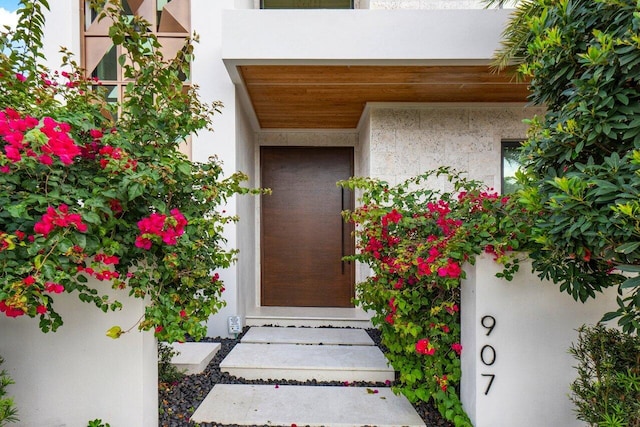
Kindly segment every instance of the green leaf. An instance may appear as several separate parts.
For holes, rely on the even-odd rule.
[[[128,191],[128,200],[130,201],[140,196],[144,193],[144,187],[141,183],[134,182],[129,186]]]
[[[640,247],[640,242],[629,242],[616,247],[615,250],[616,252],[626,254],[632,253],[634,251],[639,247]]]
[[[618,265],[617,268],[622,271],[629,272],[640,272],[640,265],[635,265],[621,264],[623,265]]]
[[[623,282],[620,286],[621,289],[631,288],[640,286],[640,276],[634,276],[636,277],[629,278]]]

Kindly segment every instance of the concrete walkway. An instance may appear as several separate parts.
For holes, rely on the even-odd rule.
[[[424,422],[406,398],[394,395],[389,387],[355,387],[348,384],[354,381],[385,383],[394,379],[394,371],[388,365],[384,356],[364,330],[324,328],[286,328],[252,327],[220,364],[221,371],[246,379],[260,379],[270,381],[271,385],[216,384],[191,417],[192,421],[222,424],[290,426],[294,424],[314,426],[425,426]],[[312,386],[278,385],[278,380],[306,381],[313,379],[324,381],[345,381],[345,386]]]

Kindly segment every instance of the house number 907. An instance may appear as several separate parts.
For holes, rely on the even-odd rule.
[[[496,351],[494,347],[488,344],[485,344],[480,351],[480,361],[486,366],[492,366],[496,360]],[[496,318],[490,315],[486,315],[482,317],[480,322],[482,327],[486,329],[486,337],[490,336],[496,325]],[[489,373],[484,373],[480,376],[487,377],[489,381],[485,390],[484,394],[488,395],[495,378],[495,374]]]

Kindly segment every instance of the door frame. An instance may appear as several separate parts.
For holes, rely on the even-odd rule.
[[[263,131],[256,134],[254,148],[254,175],[257,188],[262,185],[261,178],[262,166],[260,152],[262,146],[281,147],[347,147],[353,149],[353,168],[355,176],[362,175],[361,168],[362,159],[360,159],[358,146],[359,142],[359,134],[358,130],[334,131],[295,130],[290,132],[272,131]],[[255,206],[255,260],[254,307],[262,307],[261,273],[262,269],[262,249],[261,245],[262,227],[261,221],[262,209],[261,198],[257,196]],[[354,275],[353,282],[355,298],[355,286],[360,276],[360,266],[356,263],[353,267]],[[266,135],[274,135],[273,142],[271,140],[266,142],[262,141],[260,137]],[[354,205],[357,205],[357,193],[353,197]],[[319,143],[314,143],[314,135],[318,136]],[[288,134],[294,137],[288,138]]]

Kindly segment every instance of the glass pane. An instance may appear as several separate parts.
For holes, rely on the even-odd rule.
[[[102,85],[98,86],[93,86],[91,89],[97,92],[102,96],[103,96],[107,104],[110,104],[112,107],[110,112],[105,109],[104,108],[102,112],[104,116],[108,118],[113,120],[117,120],[117,111],[113,106],[118,103],[119,99],[120,86],[116,85]]]
[[[515,178],[516,171],[520,168],[521,164],[519,160],[521,141],[509,141],[502,143],[502,194],[508,194],[516,192],[520,187]]]
[[[261,8],[266,9],[353,9],[353,0],[261,0]]]
[[[88,30],[89,28],[94,22],[97,18],[99,13],[95,8],[91,7],[91,2],[87,0],[86,2],[85,0],[85,30]]]
[[[118,81],[118,70],[117,55],[116,46],[112,46],[109,50],[103,57],[94,70],[92,71],[91,76],[97,78],[102,81]]]
[[[123,10],[125,15],[132,16],[134,15],[130,6],[127,0],[123,0],[122,3]]]

